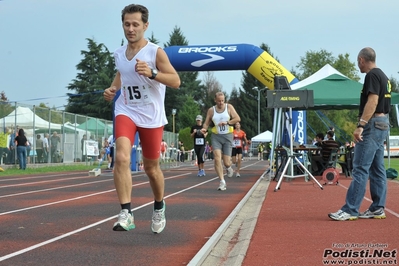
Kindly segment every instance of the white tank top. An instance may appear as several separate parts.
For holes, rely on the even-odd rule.
[[[212,119],[213,122],[215,126],[212,130],[213,133],[220,134],[225,134],[232,133],[233,131],[231,126],[227,125],[219,126],[218,124],[221,122],[225,122],[230,120],[230,117],[228,111],[228,104],[225,104],[225,108],[223,112],[219,113],[216,110],[215,106],[213,106],[214,113]]]
[[[128,116],[138,127],[151,128],[157,128],[165,125],[167,122],[164,105],[166,86],[154,80],[148,79],[150,78],[138,74],[135,70],[136,58],[147,62],[150,68],[156,69],[156,54],[159,47],[149,41],[145,47],[143,47],[130,61],[126,57],[127,44],[115,50],[114,54],[116,69],[120,72],[121,78],[121,94],[115,102],[115,116],[122,115]]]

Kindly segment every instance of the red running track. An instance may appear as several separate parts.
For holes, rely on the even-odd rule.
[[[206,162],[207,170],[207,177],[196,177],[197,170],[195,166],[189,165],[177,169],[164,171],[166,186],[166,207],[167,227],[160,235],[153,234],[150,229],[153,201],[148,178],[142,173],[133,174],[133,203],[136,229],[128,232],[113,232],[112,227],[120,208],[114,188],[112,173],[108,172],[96,177],[89,177],[87,172],[80,172],[31,176],[0,176],[0,237],[1,241],[0,256],[0,265],[186,265],[214,233],[263,173],[263,163],[252,161],[243,163],[247,168],[241,171],[241,178],[227,178],[227,191],[217,191],[218,183],[211,162]]]
[[[310,182],[304,182],[303,178],[294,179],[289,182],[282,182],[279,191],[274,192],[277,182],[272,181],[269,186],[243,265],[291,266],[302,265],[312,266],[325,265],[398,265],[397,252],[399,245],[399,181],[388,180],[388,192],[386,210],[387,218],[382,220],[376,219],[360,219],[353,221],[333,221],[326,215],[331,212],[335,212],[342,207],[351,178],[341,177],[339,185],[326,185],[322,191],[317,185]],[[360,211],[366,210],[371,203],[368,188]]]

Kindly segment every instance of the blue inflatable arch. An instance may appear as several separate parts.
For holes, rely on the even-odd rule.
[[[171,46],[164,49],[168,56],[172,64],[177,71],[212,71],[235,70],[246,70],[263,84],[270,89],[274,89],[274,75],[285,75],[291,85],[299,81],[286,69],[269,54],[262,49],[254,45],[246,44],[224,44],[222,45],[205,45],[183,46]]]

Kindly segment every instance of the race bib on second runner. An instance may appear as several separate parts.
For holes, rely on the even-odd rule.
[[[195,141],[195,145],[204,145],[204,139],[202,138],[196,138]]]

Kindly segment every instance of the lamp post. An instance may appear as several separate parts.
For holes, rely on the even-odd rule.
[[[266,87],[264,88],[259,89],[259,88],[255,86],[256,87],[251,88],[258,91],[258,136],[260,133],[260,91],[267,89]]]
[[[175,117],[177,109],[176,111],[176,109],[172,109],[173,123],[172,121],[173,129],[173,135],[175,132]]]
[[[175,142],[175,119],[176,111],[177,111],[176,109],[172,109],[172,114],[173,118],[172,122],[173,132],[173,143],[175,146],[174,145],[175,150],[177,147],[176,143]],[[174,161],[175,155],[175,151],[172,149],[173,159]],[[172,158],[172,155],[171,156]]]

